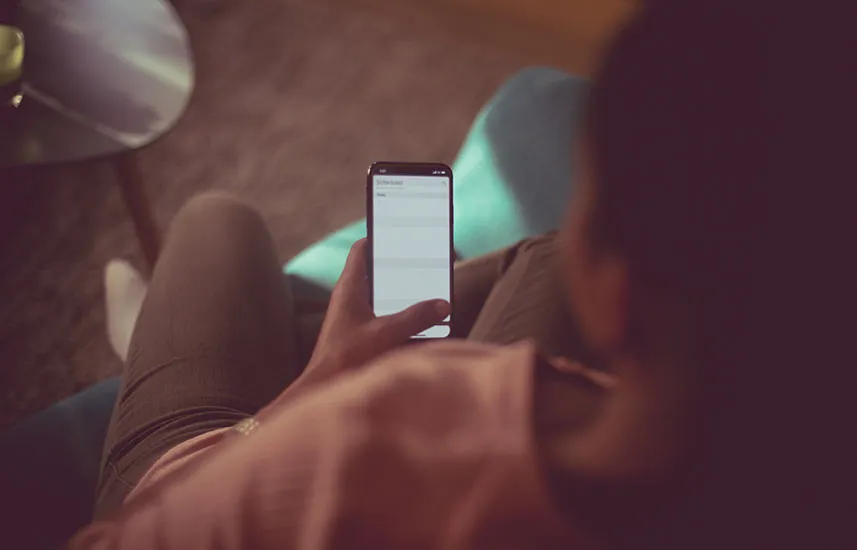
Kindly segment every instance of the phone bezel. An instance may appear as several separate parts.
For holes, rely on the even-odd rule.
[[[452,310],[448,320],[438,324],[450,326],[450,333],[447,337],[435,338],[424,338],[414,339],[421,341],[439,340],[451,337],[455,318],[454,264],[455,260],[454,241],[454,178],[452,169],[446,164],[438,162],[401,162],[379,161],[371,164],[368,170],[365,187],[366,213],[366,224],[368,245],[367,250],[368,257],[366,261],[370,304],[374,312],[374,275],[373,271],[374,241],[374,218],[373,179],[374,175],[400,175],[429,176],[438,175],[437,171],[441,170],[449,179],[449,272],[450,303]]]

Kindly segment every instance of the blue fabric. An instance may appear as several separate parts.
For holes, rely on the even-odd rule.
[[[557,228],[573,188],[571,160],[573,133],[578,125],[587,85],[585,81],[553,69],[543,67],[526,69],[509,80],[479,113],[454,164],[455,238],[456,249],[464,258],[477,256],[511,244],[523,238]],[[7,513],[4,522],[16,528],[1,535],[9,548],[53,548],[90,519],[102,447],[119,384],[118,378],[105,381],[28,419],[0,437],[0,495]],[[302,295],[327,292],[339,277],[351,244],[365,235],[365,219],[341,229],[297,256],[285,268]]]

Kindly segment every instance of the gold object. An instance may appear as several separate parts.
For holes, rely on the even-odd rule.
[[[9,105],[16,107],[20,104],[23,96],[22,91],[22,84],[25,44],[23,32],[16,27],[5,25],[0,25],[0,106]]]
[[[232,429],[240,434],[245,436],[249,435],[259,427],[260,423],[254,418],[251,417],[246,419],[242,420],[233,426]]]

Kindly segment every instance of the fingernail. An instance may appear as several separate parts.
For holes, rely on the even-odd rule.
[[[451,312],[451,305],[447,302],[443,300],[437,300],[434,305],[436,311],[442,318],[446,318]]]

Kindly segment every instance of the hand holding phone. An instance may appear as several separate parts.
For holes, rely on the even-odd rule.
[[[361,239],[353,245],[342,273],[333,290],[324,320],[311,359],[301,375],[261,412],[257,414],[257,418],[266,417],[293,400],[295,396],[350,370],[360,367],[381,355],[407,343],[413,335],[418,334],[442,321],[451,312],[451,305],[445,301],[431,301],[421,302],[395,314],[378,317],[373,312],[367,300],[369,289],[367,278],[368,239]]]
[[[370,285],[370,300],[375,316],[383,316],[397,313],[417,303],[440,298],[453,306],[452,314],[442,321],[418,334],[413,338],[444,338],[450,336],[452,319],[454,314],[453,291],[453,171],[445,164],[435,163],[375,162],[369,169],[366,187],[367,213],[367,233],[369,241],[369,255],[368,270]]]

